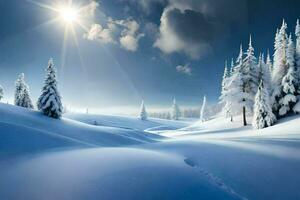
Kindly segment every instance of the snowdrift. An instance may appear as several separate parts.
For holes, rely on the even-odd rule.
[[[0,145],[1,149],[0,154],[15,153],[21,153],[41,150],[49,148],[72,147],[79,147],[114,146],[131,145],[152,142],[154,142],[162,138],[160,136],[144,132],[140,130],[125,128],[98,126],[94,126],[65,118],[59,120],[50,118],[43,115],[39,112],[19,107],[6,104],[0,104]]]
[[[30,159],[19,163],[13,167],[9,167],[5,168],[0,171],[0,199],[25,199],[38,200],[43,199],[82,200],[86,199],[93,200],[116,200],[121,199],[128,200],[181,199],[205,199],[239,199],[216,186],[214,182],[207,181],[205,175],[195,172],[192,167],[186,164],[180,156],[166,154],[148,150],[123,148],[98,148],[96,149],[76,150],[49,154]]]

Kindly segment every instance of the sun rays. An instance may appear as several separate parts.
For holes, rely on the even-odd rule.
[[[64,72],[64,68],[67,50],[67,44],[71,37],[77,49],[77,52],[80,53],[80,49],[76,31],[87,31],[89,26],[93,21],[92,17],[88,15],[88,4],[86,5],[75,4],[72,0],[58,1],[53,2],[48,4],[44,3],[34,0],[29,0],[27,1],[41,8],[54,13],[54,18],[50,19],[41,24],[56,25],[54,24],[63,25],[64,28],[61,55],[61,68]],[[79,55],[81,63],[81,67],[84,72],[83,65],[81,55]]]

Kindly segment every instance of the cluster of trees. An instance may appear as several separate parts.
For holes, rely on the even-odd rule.
[[[200,118],[201,121],[206,121],[207,117],[207,111],[206,100],[206,96],[204,96],[203,99],[201,109],[180,109],[179,105],[177,103],[175,98],[173,99],[173,103],[170,112],[166,111],[156,112],[147,113],[146,110],[145,106],[144,101],[142,101],[139,118],[142,120],[147,120],[148,115],[151,117],[156,118],[178,120],[182,117],[189,118]]]
[[[287,35],[287,25],[284,19],[281,28],[276,31],[274,46],[273,62],[268,52],[265,60],[264,54],[260,53],[258,59],[255,56],[250,35],[250,39],[247,51],[244,52],[241,44],[239,55],[234,63],[232,58],[230,69],[225,61],[225,65],[220,100],[223,106],[223,112],[226,117],[230,117],[232,122],[234,116],[242,113],[243,119],[243,124],[247,126],[247,114],[253,115],[253,126],[259,129],[273,125],[279,117],[281,118],[293,113],[298,113],[300,107],[299,103],[300,87],[300,29],[299,20],[297,20],[295,31],[295,43],[292,34]]]
[[[46,71],[46,75],[43,88],[41,94],[38,99],[37,104],[37,108],[45,115],[54,118],[60,118],[62,114],[63,110],[61,101],[61,97],[57,89],[57,82],[56,69],[53,63],[53,59],[50,59],[47,66]],[[34,108],[30,95],[29,87],[25,81],[25,76],[22,72],[18,77],[15,83],[15,88],[14,103],[16,106],[20,106],[25,108],[32,109]],[[0,101],[3,97],[3,89],[0,85]]]
[[[169,112],[163,113],[152,113],[150,116],[152,117],[168,119],[179,120],[179,119],[181,116],[181,112],[179,107],[176,102],[176,100],[174,97],[172,106],[171,115]],[[139,118],[142,120],[147,120],[148,116],[145,106],[144,101],[142,101]]]

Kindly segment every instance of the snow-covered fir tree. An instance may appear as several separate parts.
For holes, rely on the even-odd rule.
[[[203,99],[201,108],[200,113],[200,121],[203,122],[207,120],[206,117],[206,96],[204,96]]]
[[[259,129],[260,129],[273,125],[276,121],[276,117],[273,113],[272,110],[272,106],[270,102],[270,98],[268,90],[265,86],[264,88],[264,83],[262,79],[258,88],[258,89],[257,93],[255,97],[254,111],[253,120],[252,124],[254,128]]]
[[[220,102],[223,106],[222,112],[225,116],[226,117],[230,117],[232,122],[232,119],[233,121],[231,110],[232,109],[231,106],[232,105],[230,99],[230,92],[229,88],[228,88],[231,76],[231,75],[233,72],[233,68],[234,66],[233,61],[232,59],[231,67],[230,71],[228,70],[227,61],[225,63],[224,72],[222,82],[222,87],[221,91]]]
[[[286,31],[287,27],[287,25],[284,20],[280,29],[281,30],[277,30],[275,38],[274,47],[274,59],[273,63],[272,82],[272,88],[273,90],[272,95],[273,109],[276,114],[278,114],[279,108],[279,101],[283,94],[282,88],[282,80],[287,71],[286,60],[287,37]]]
[[[29,88],[25,81],[25,77],[24,73],[21,73],[18,77],[18,78],[15,84],[15,99],[14,101],[15,105],[27,108],[33,109],[33,105],[31,100],[30,97],[29,92]]]
[[[300,74],[299,70],[300,72],[300,27],[299,20],[298,18],[296,25],[295,31],[296,39],[296,51],[295,55],[296,61],[296,65],[298,70],[298,74]]]
[[[237,63],[234,68],[234,72],[228,84],[230,101],[232,102],[232,108],[234,108],[235,112],[240,111],[242,112],[243,121],[243,125],[247,125],[247,121],[246,117],[247,113],[252,113],[253,109],[254,102],[254,98],[257,91],[258,75],[258,70],[256,62],[256,58],[254,55],[254,49],[252,45],[251,35],[250,37],[249,44],[247,52],[245,54],[245,58],[243,58],[243,51],[241,46],[240,52],[236,62]],[[239,114],[239,112],[235,114]]]
[[[24,75],[22,72],[18,77],[15,83],[15,85],[14,104],[17,106],[21,106],[22,102],[22,99],[24,87]]]
[[[252,45],[252,40],[250,35],[248,50],[245,54],[246,56],[243,61],[242,69],[242,73],[244,85],[244,92],[248,95],[245,95],[245,106],[248,110],[249,113],[252,112],[254,103],[254,99],[258,88],[258,70],[256,60],[256,58],[254,54],[254,49]]]
[[[258,73],[258,78],[259,76],[258,82],[260,82],[260,80],[263,80],[264,84],[264,87],[269,91],[269,95],[271,91],[271,75],[269,65],[267,65],[264,61],[264,55],[262,54],[261,53],[259,57],[258,68],[259,72]]]
[[[295,106],[293,107],[293,111],[296,113],[300,113],[300,28],[299,19],[297,19],[295,30],[296,41],[295,42],[295,62],[298,81],[297,82],[297,102]]]
[[[297,101],[297,96],[296,98],[297,93],[296,89],[297,81],[297,74],[295,64],[295,50],[293,42],[291,36],[289,36],[288,41],[286,53],[286,63],[288,70],[286,74],[283,78],[282,81],[282,89],[283,93],[282,96],[279,101],[279,116],[283,116],[285,115],[292,110]]]
[[[4,95],[4,91],[2,86],[0,84],[0,101],[3,99]]]
[[[243,64],[243,51],[242,46],[241,44],[239,54],[236,60],[236,64],[234,67],[233,73],[228,80],[227,87],[226,101],[228,102],[225,106],[225,108],[223,109],[230,110],[230,115],[232,116],[238,114],[240,114],[240,111],[245,111],[244,104],[245,99],[244,95],[247,94],[242,91],[244,91],[243,72],[242,68]],[[244,116],[244,124],[246,124],[245,120],[247,119]]]
[[[24,83],[23,98],[23,100],[21,106],[27,108],[33,109],[34,107],[32,101],[30,97],[29,88],[27,84],[25,83]]]
[[[273,70],[273,66],[269,51],[268,51],[266,59],[266,64],[269,70],[270,74],[271,77]]]
[[[144,103],[144,101],[142,101],[141,105],[140,116],[139,116],[141,120],[147,120],[147,114],[146,109]]]
[[[61,97],[58,91],[57,86],[56,68],[55,67],[52,59],[50,59],[46,71],[46,76],[42,90],[42,92],[38,100],[37,105],[38,109],[40,110],[46,115],[53,118],[60,118],[62,114],[63,108],[62,109]]]
[[[225,93],[226,89],[226,85],[227,79],[229,74],[228,71],[227,61],[225,61],[224,74],[223,72],[222,83],[221,94]]]
[[[234,67],[235,67],[234,63],[234,59],[232,57],[231,62],[230,70],[229,75],[230,76],[232,76],[234,72]]]
[[[173,100],[172,111],[172,116],[171,116],[173,120],[179,120],[181,114],[180,109],[176,102],[176,101],[175,97]]]

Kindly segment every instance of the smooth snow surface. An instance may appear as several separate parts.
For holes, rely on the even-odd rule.
[[[144,122],[135,118],[99,115],[71,114],[65,115],[61,121],[48,118],[39,113],[0,103],[0,199],[10,200],[21,199],[39,200],[66,199],[78,200],[89,199],[117,200],[166,199],[176,200],[223,199],[300,199],[299,185],[300,181],[300,118],[296,116],[279,121],[276,125],[259,131],[253,130],[251,126],[241,127],[240,117],[234,118],[235,122],[231,123],[228,119],[218,118],[205,122],[199,122],[192,125],[187,122],[180,122],[150,119]],[[96,126],[91,125],[95,119],[100,123]]]

